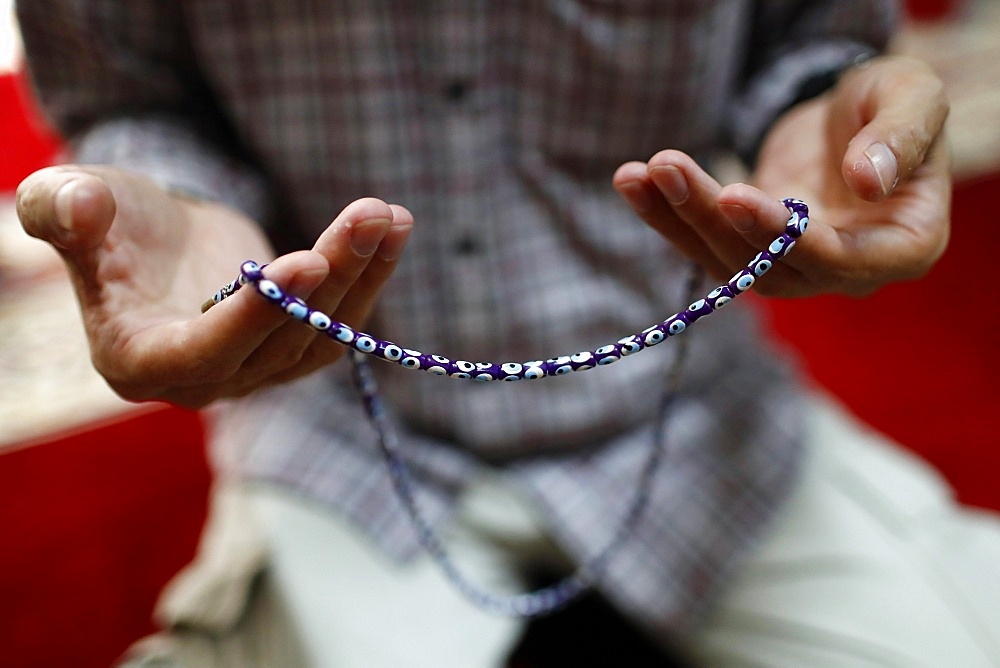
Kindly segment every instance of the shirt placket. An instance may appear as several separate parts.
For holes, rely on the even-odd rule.
[[[441,130],[439,138],[443,168],[446,172],[443,186],[446,190],[444,200],[438,204],[446,219],[449,281],[453,282],[456,325],[464,335],[487,343],[497,334],[490,323],[490,309],[495,308],[497,284],[493,279],[486,249],[493,241],[491,201],[488,182],[490,156],[495,154],[495,148],[489,145],[496,139],[490,129],[490,110],[485,97],[487,90],[483,76],[486,68],[487,44],[483,2],[464,0],[451,3],[438,26],[432,27],[433,43],[429,46],[437,52],[438,71],[431,74],[437,89],[436,107]]]

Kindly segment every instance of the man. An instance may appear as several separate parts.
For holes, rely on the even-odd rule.
[[[292,664],[288,651],[317,666],[492,665],[503,661],[523,622],[477,611],[436,570],[393,492],[367,419],[348,382],[341,349],[244,290],[201,315],[197,307],[248,258],[269,262],[266,277],[337,319],[401,343],[470,360],[525,360],[589,348],[656,321],[687,303],[688,260],[723,282],[781,231],[787,215],[779,197],[798,196],[812,206],[812,226],[792,255],[759,283],[765,295],[865,294],[885,283],[926,272],[947,244],[950,182],[941,134],[947,110],[939,81],[919,62],[881,56],[895,12],[891,2],[747,2],[336,3],[193,0],[180,3],[47,0],[18,6],[30,67],[43,103],[74,144],[81,164],[42,171],[23,183],[17,201],[24,228],[61,249],[77,286],[96,366],[123,397],[213,407],[213,451],[221,482],[199,561],[172,585],[161,609],[172,632],[138,652],[139,657]],[[997,631],[985,608],[998,584],[979,569],[955,566],[941,535],[976,537],[964,560],[998,555],[996,526],[951,508],[934,476],[798,387],[792,370],[758,338],[751,311],[735,306],[685,334],[687,344],[553,381],[476,386],[383,367],[377,369],[405,457],[419,482],[422,506],[457,567],[501,594],[520,591],[533,567],[567,572],[590,561],[615,534],[650,447],[665,448],[641,519],[594,580],[600,593],[667,652],[677,644],[704,662],[835,665],[865,660],[902,665],[986,665],[997,657]],[[754,165],[752,185],[721,186],[703,167],[729,149]],[[679,387],[666,382],[675,361],[684,372]]]

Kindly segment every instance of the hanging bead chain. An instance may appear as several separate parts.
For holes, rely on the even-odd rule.
[[[808,226],[808,207],[801,200],[787,199],[783,201],[790,214],[785,231],[728,282],[661,323],[592,351],[523,363],[474,363],[426,354],[357,331],[312,308],[296,297],[285,294],[277,284],[263,276],[263,267],[251,261],[243,263],[239,277],[222,288],[201,308],[204,312],[250,282],[265,299],[283,309],[288,316],[350,348],[356,388],[376,432],[379,448],[387,464],[394,490],[405,507],[421,543],[455,588],[480,608],[500,614],[529,618],[549,614],[568,605],[591,587],[642,516],[648,504],[652,482],[665,454],[668,416],[680,388],[681,368],[686,355],[687,339],[681,339],[668,376],[649,453],[640,470],[635,494],[614,534],[605,547],[570,574],[550,586],[521,594],[499,595],[485,590],[469,580],[454,562],[443,541],[419,507],[413,476],[397,449],[397,442],[366,357],[374,356],[407,368],[422,369],[430,373],[480,381],[534,379],[580,371],[612,363],[683,332],[693,323],[729,303],[789,252]],[[694,270],[688,282],[688,295],[692,299],[702,273]]]
[[[577,567],[575,571],[546,587],[520,594],[502,595],[487,591],[472,581],[463,573],[449,553],[442,539],[421,510],[416,495],[416,484],[410,470],[397,450],[397,440],[379,394],[373,372],[366,356],[355,351],[351,354],[355,385],[376,432],[380,451],[387,464],[394,490],[407,512],[421,544],[454,587],[473,604],[487,611],[511,617],[533,618],[550,614],[568,605],[588,590],[603,572],[614,553],[624,542],[642,516],[647,506],[652,484],[666,451],[668,417],[679,390],[688,339],[681,339],[666,378],[665,387],[648,453],[641,467],[632,500],[611,538],[596,555]],[[694,267],[688,280],[687,294],[692,297],[701,281],[702,272]]]
[[[422,370],[435,375],[482,381],[502,380],[506,381],[531,380],[591,369],[595,367],[610,364],[681,333],[697,321],[723,307],[747,290],[779,260],[789,253],[808,226],[808,207],[801,200],[787,199],[783,201],[790,214],[784,232],[727,282],[711,291],[705,298],[695,301],[685,310],[670,316],[662,322],[597,349],[535,361],[498,363],[455,360],[436,354],[426,354],[354,329],[309,306],[302,300],[286,293],[273,281],[263,276],[263,267],[252,261],[243,262],[239,276],[221,289],[202,306],[203,311],[231,296],[249,282],[269,302],[284,310],[289,317],[305,324],[334,341],[351,348],[357,352],[395,363],[405,368]]]

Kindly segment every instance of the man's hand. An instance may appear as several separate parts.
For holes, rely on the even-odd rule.
[[[771,296],[796,296],[832,292],[864,296],[887,282],[922,276],[943,253],[949,236],[951,184],[942,128],[949,109],[939,79],[922,62],[885,56],[847,73],[833,91],[791,109],[776,122],[762,148],[752,184],[721,186],[688,156],[675,150],[661,151],[647,163],[631,162],[620,167],[614,178],[615,187],[646,222],[721,281],[728,279],[781,232],[788,215],[779,199],[797,197],[810,205],[810,228],[794,252],[754,287]]]
[[[16,196],[17,211],[26,232],[50,243],[63,255],[79,300],[95,366],[117,392],[129,400],[163,400],[189,407],[201,407],[220,397],[245,395],[257,388],[302,376],[338,359],[344,351],[273,308],[251,290],[244,290],[201,315],[200,304],[239,272],[239,264],[246,259],[271,262],[265,273],[290,293],[305,298],[340,321],[359,325],[369,314],[379,289],[392,272],[414,222],[407,210],[373,199],[359,200],[346,207],[308,251],[299,251],[271,260],[274,252],[256,225],[240,213],[223,206],[170,195],[146,179],[110,168],[63,166],[38,171],[21,183]]]

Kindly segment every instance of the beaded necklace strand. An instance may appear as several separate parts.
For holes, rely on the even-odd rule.
[[[679,339],[679,348],[667,373],[664,392],[648,454],[642,465],[633,497],[612,537],[601,550],[568,575],[545,587],[516,595],[500,595],[486,590],[474,583],[460,570],[440,537],[422,511],[416,497],[416,484],[409,468],[398,451],[396,435],[386,414],[368,358],[356,351],[351,352],[355,385],[376,432],[379,449],[387,465],[394,489],[407,512],[423,547],[436,562],[451,584],[472,603],[485,610],[506,616],[528,618],[544,616],[564,607],[587,591],[638,522],[647,506],[653,479],[666,451],[666,425],[672,405],[678,393],[688,339]],[[688,293],[693,295],[702,275],[701,270],[694,268],[688,282]]]
[[[609,364],[682,333],[693,323],[723,307],[747,290],[779,260],[789,253],[808,226],[808,206],[798,199],[782,200],[790,215],[784,232],[727,282],[664,321],[598,349],[536,361],[503,363],[455,361],[437,354],[425,354],[358,331],[309,306],[299,298],[286,294],[275,282],[262,276],[264,267],[252,261],[243,262],[239,277],[222,288],[202,307],[203,311],[231,296],[244,285],[251,283],[263,298],[284,310],[287,315],[351,349],[355,384],[377,436],[379,447],[388,467],[394,489],[404,506],[424,548],[439,566],[449,581],[475,605],[495,613],[527,618],[545,615],[560,609],[579,597],[596,581],[615,552],[635,526],[648,504],[650,487],[665,453],[667,416],[678,393],[687,340],[683,339],[667,375],[667,382],[650,451],[640,471],[635,494],[611,540],[596,555],[552,585],[525,593],[505,596],[486,591],[468,579],[456,565],[438,534],[419,508],[414,479],[397,448],[397,439],[391,427],[367,357],[376,357],[410,369],[421,369],[435,375],[486,382],[494,380],[514,381],[562,375]],[[701,274],[695,270],[688,281],[689,298],[693,298]]]

